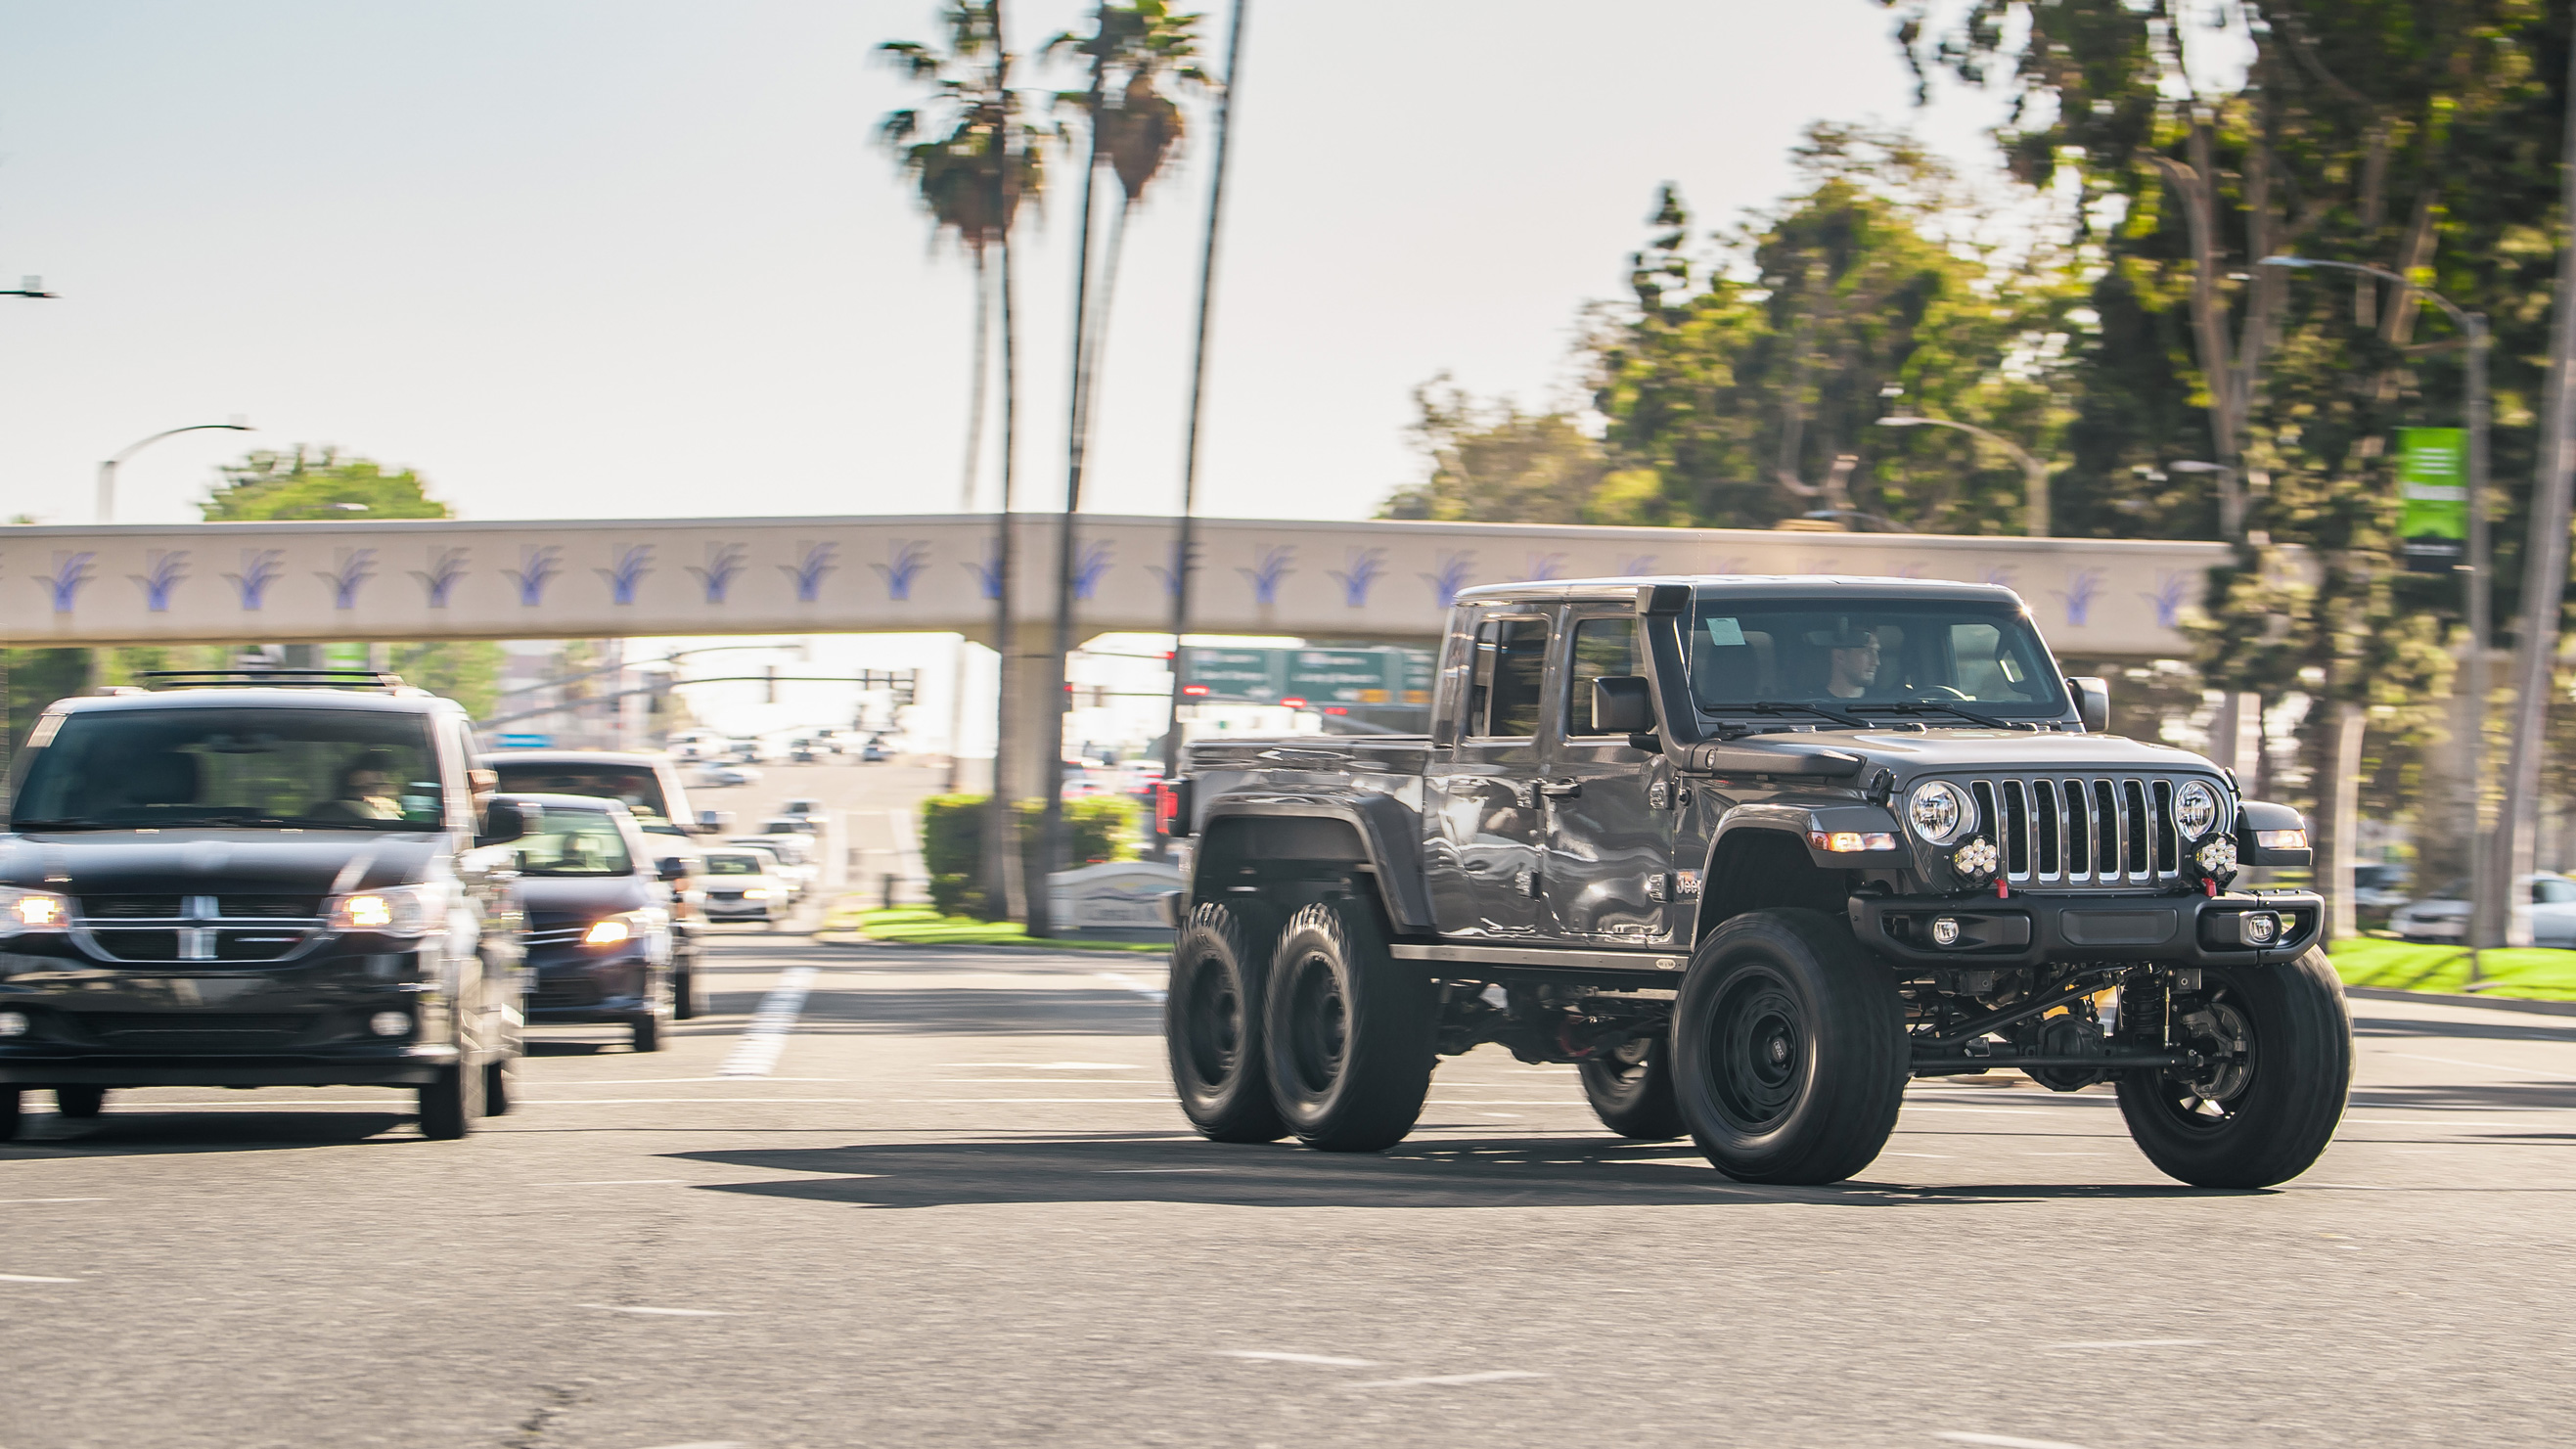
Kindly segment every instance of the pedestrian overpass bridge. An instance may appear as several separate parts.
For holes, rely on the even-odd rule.
[[[527,521],[429,520],[0,528],[0,628],[15,647],[153,644],[905,632],[948,632],[995,644],[993,515],[859,516]],[[2178,629],[2227,547],[2216,543],[1385,521],[1333,522],[1209,518],[1197,521],[1192,631],[1395,643],[1436,637],[1453,594],[1476,583],[1643,574],[1824,573],[1998,582],[2019,590],[2057,651],[2084,659],[2178,657],[2192,648]],[[1177,530],[1172,518],[1082,514],[1076,522],[1078,636],[1168,630]],[[1015,515],[1014,654],[1051,649],[1057,519]]]

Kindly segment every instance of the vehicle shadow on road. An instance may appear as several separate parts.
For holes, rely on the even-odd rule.
[[[1348,1207],[1443,1208],[1718,1206],[1781,1201],[1880,1207],[1921,1207],[2015,1199],[2225,1196],[2181,1186],[1993,1186],[1926,1188],[1863,1179],[1825,1187],[1777,1187],[1734,1182],[1715,1172],[1685,1144],[1535,1143],[1525,1139],[1419,1141],[1382,1155],[1321,1153],[1286,1145],[1232,1145],[1183,1140],[1059,1136],[1005,1141],[685,1152],[672,1157],[698,1162],[814,1175],[793,1180],[708,1184],[703,1189],[888,1209],[967,1205],[1150,1202],[1274,1208]]]
[[[1152,1036],[1162,1032],[1161,1006],[1121,987],[1095,990],[1041,989],[910,988],[822,994],[810,998],[796,1028],[799,1034],[1000,1034]]]
[[[2576,1021],[2559,1027],[2515,1022],[2458,1022],[2376,1017],[2356,1014],[2352,1021],[2356,1038],[2464,1038],[2542,1042],[2576,1045]]]
[[[149,1106],[115,1109],[85,1121],[33,1116],[13,1146],[102,1156],[274,1150],[352,1145],[413,1124],[410,1113],[387,1111],[303,1111],[246,1105],[237,1111],[154,1112]]]

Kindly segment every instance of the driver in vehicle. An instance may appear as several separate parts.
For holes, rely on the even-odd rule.
[[[1876,632],[1868,629],[1855,629],[1846,621],[1838,621],[1837,629],[1810,634],[1809,643],[1830,649],[1827,693],[1837,698],[1854,699],[1863,697],[1874,688],[1881,661],[1881,644]]]
[[[401,820],[405,817],[400,800],[395,792],[398,766],[390,751],[372,748],[360,754],[342,770],[335,798],[315,805],[309,813],[314,817],[327,820]]]

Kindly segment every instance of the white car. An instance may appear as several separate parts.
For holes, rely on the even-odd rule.
[[[777,860],[765,851],[732,847],[706,850],[699,881],[702,910],[709,921],[757,920],[773,925],[787,914],[793,903],[792,885],[769,872]]]
[[[2390,917],[2390,927],[2407,940],[2422,942],[2461,942],[2470,907],[2466,881],[2455,880],[2433,895],[2401,905]],[[2537,874],[2521,877],[2520,885],[2529,907],[2535,945],[2576,949],[2576,880],[2558,874]]]
[[[727,842],[730,847],[757,852],[767,862],[766,871],[789,886],[799,900],[819,882],[820,870],[803,847],[802,837],[764,836],[731,836]]]
[[[763,776],[761,770],[747,766],[709,763],[701,766],[689,782],[693,787],[714,788],[757,784]]]

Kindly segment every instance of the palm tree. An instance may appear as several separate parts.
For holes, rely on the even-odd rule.
[[[940,235],[953,232],[974,263],[976,278],[974,364],[962,504],[971,512],[977,479],[994,289],[988,285],[988,258],[999,293],[1002,386],[1002,452],[993,567],[996,649],[1001,658],[993,788],[985,825],[984,880],[988,905],[1016,918],[1026,913],[1026,895],[1009,804],[1013,542],[1011,523],[1015,445],[1016,386],[1010,239],[1019,207],[1043,197],[1042,149],[1061,129],[1024,119],[1008,80],[1012,57],[1003,42],[1002,0],[960,0],[942,12],[950,35],[945,53],[910,41],[887,42],[878,49],[914,79],[932,86],[930,105],[894,110],[880,123],[879,136],[894,151]]]
[[[1162,174],[1185,133],[1182,111],[1157,85],[1164,77],[1198,88],[1209,80],[1195,62],[1199,14],[1174,14],[1168,0],[1135,0],[1128,5],[1099,4],[1092,35],[1059,34],[1043,47],[1048,54],[1073,53],[1090,59],[1088,87],[1058,94],[1058,104],[1079,110],[1088,122],[1089,155],[1084,177],[1079,236],[1065,508],[1059,526],[1053,684],[1056,723],[1054,750],[1060,756],[1062,723],[1070,698],[1063,686],[1065,663],[1073,647],[1074,515],[1079,510],[1090,417],[1126,222],[1152,181]],[[1092,211],[1097,174],[1106,161],[1122,187],[1095,306],[1090,299]],[[1051,772],[1043,802],[1040,861],[1048,871],[1060,864],[1065,850],[1059,770]],[[1031,934],[1050,934],[1046,890],[1032,895]]]

